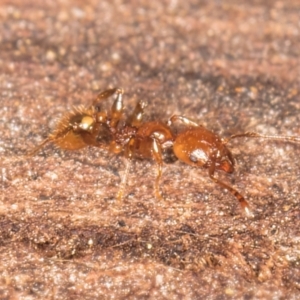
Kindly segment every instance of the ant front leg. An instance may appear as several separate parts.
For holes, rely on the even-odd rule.
[[[230,186],[221,181],[214,176],[215,168],[215,163],[212,163],[210,167],[209,168],[209,177],[216,183],[229,191],[239,202],[242,208],[245,212],[248,217],[252,217],[253,215],[249,207],[249,205],[248,203],[242,195],[236,190]]]

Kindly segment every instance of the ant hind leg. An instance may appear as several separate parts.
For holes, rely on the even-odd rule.
[[[123,89],[119,88],[112,88],[114,89],[109,89],[104,91],[100,93],[92,103],[92,107],[97,111],[95,112],[99,112],[101,111],[100,107],[100,103],[115,94],[117,95],[115,100],[111,108],[111,119],[110,126],[114,128],[116,127],[118,123],[121,119],[123,114],[123,101],[122,96],[124,92]]]
[[[96,98],[93,102],[93,106],[96,106],[98,103],[103,101],[117,93],[118,94],[122,94],[123,92],[124,91],[120,88],[111,88],[113,89],[108,89],[103,91],[98,94]]]
[[[144,109],[147,105],[147,102],[142,100],[138,102],[133,112],[129,117],[127,123],[131,126],[139,128],[142,123],[142,118],[144,114]]]

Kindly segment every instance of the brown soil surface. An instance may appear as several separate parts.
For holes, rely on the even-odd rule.
[[[235,172],[230,175],[219,172],[218,176],[242,193],[251,205],[255,217],[246,218],[234,197],[209,179],[207,170],[192,168],[179,162],[164,166],[162,184],[165,201],[159,201],[152,195],[156,168],[152,161],[137,161],[132,165],[124,199],[120,203],[115,198],[125,166],[125,159],[94,147],[67,153],[50,145],[34,157],[25,159],[24,154],[47,136],[61,117],[74,106],[90,103],[100,90],[117,86],[125,89],[126,115],[132,111],[136,102],[141,99],[148,100],[147,119],[167,120],[174,113],[186,115],[224,137],[244,131],[254,131],[264,134],[284,134],[300,136],[300,1],[202,1],[198,0],[176,1],[124,1],[2,0],[0,6],[0,192],[0,299],[300,299],[300,144],[245,139],[235,140],[230,145],[237,164]]]

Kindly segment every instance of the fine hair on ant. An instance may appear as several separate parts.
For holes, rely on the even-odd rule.
[[[200,167],[208,169],[208,176],[217,184],[230,192],[239,202],[246,215],[251,216],[249,205],[243,196],[233,187],[215,177],[215,172],[220,170],[232,174],[235,165],[233,157],[227,145],[232,140],[238,138],[258,138],[299,143],[300,138],[295,136],[264,135],[253,132],[246,132],[233,135],[228,138],[221,138],[216,134],[186,117],[181,115],[173,115],[167,122],[157,121],[143,121],[144,110],[147,104],[145,101],[139,101],[130,116],[124,118],[123,89],[113,88],[101,92],[94,100],[89,107],[80,107],[68,112],[62,117],[54,131],[39,145],[31,151],[28,155],[32,156],[47,144],[52,143],[64,150],[76,150],[89,146],[104,148],[113,153],[123,155],[126,159],[126,165],[117,196],[118,199],[122,199],[132,159],[137,158],[155,160],[157,167],[157,173],[154,187],[156,198],[163,199],[160,190],[160,181],[162,174],[162,167],[164,162],[173,162],[178,160],[194,167]],[[116,96],[109,112],[101,108],[102,102],[112,96]],[[185,127],[178,132],[173,129],[173,124],[179,122]]]

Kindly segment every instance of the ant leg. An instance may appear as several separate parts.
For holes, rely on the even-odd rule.
[[[261,138],[267,139],[284,141],[289,142],[300,143],[300,137],[294,136],[289,136],[271,135],[263,135],[258,133],[252,132],[244,132],[246,133],[237,134],[233,135],[228,138],[224,140],[224,144],[226,144],[232,139],[242,137]]]
[[[167,121],[167,125],[170,126],[174,123],[174,122],[179,121],[185,125],[185,126],[194,127],[199,127],[200,125],[188,118],[180,115],[174,115]]]
[[[154,138],[152,138],[152,144],[153,156],[154,158],[157,163],[157,176],[155,182],[155,195],[157,199],[163,200],[163,198],[160,191],[160,181],[162,174],[162,166],[163,162],[162,157],[162,151],[160,143]]]
[[[127,179],[131,164],[132,159],[127,159],[126,164],[125,170],[121,180],[120,186],[117,195],[117,199],[118,201],[122,200],[124,192],[126,185]]]
[[[130,126],[137,127],[137,128],[140,127],[142,120],[143,115],[144,113],[144,109],[147,105],[147,102],[145,101],[139,101],[136,106],[133,112],[130,117],[129,117],[127,122]]]
[[[162,174],[162,162],[163,164],[162,156],[162,152],[161,147],[159,143],[155,138],[151,138],[152,140],[152,150],[153,156],[156,162],[158,167],[157,171],[157,175],[155,183],[155,195],[157,199],[163,200],[163,198],[160,192],[160,181]],[[135,140],[136,139],[132,138],[127,145],[125,151],[125,156],[127,160],[125,171],[122,177],[122,178],[119,190],[117,194],[117,199],[120,200],[122,199],[126,185],[128,175],[133,155],[134,151],[133,146],[134,148]]]
[[[123,90],[121,89],[117,89],[116,91],[117,97],[112,106],[111,111],[111,119],[110,126],[115,128],[120,120],[122,116],[123,112],[123,99],[122,94],[123,96]]]
[[[123,149],[122,145],[121,145],[117,143],[115,142],[117,141],[112,141],[109,146],[109,148],[108,148],[110,152],[117,154],[118,154],[123,151]]]
[[[117,88],[112,88],[114,89],[109,89],[104,91],[99,94],[93,102],[92,105],[95,109],[97,114],[99,114],[98,119],[106,118],[106,114],[104,114],[103,117],[101,113],[100,115],[100,102],[116,94],[117,96],[112,106],[111,111],[111,124],[110,122],[111,127],[115,128],[120,120],[122,116],[123,112],[123,101],[122,97],[123,93],[123,89]]]
[[[103,91],[97,95],[96,99],[94,100],[92,104],[93,106],[97,106],[98,103],[101,102],[106,99],[110,97],[119,91],[123,93],[123,90],[119,88],[115,88],[111,89],[108,89],[104,91]]]
[[[209,177],[216,183],[229,191],[239,202],[242,208],[245,212],[248,217],[252,217],[253,215],[249,207],[249,205],[248,203],[240,193],[230,186],[221,181],[214,176],[215,166],[215,164],[212,164],[209,169]]]
[[[125,156],[127,160],[126,163],[125,171],[122,177],[118,193],[117,194],[117,200],[122,200],[125,188],[126,188],[126,184],[128,175],[130,168],[132,160],[133,152],[132,148],[133,148],[135,141],[133,137],[128,143],[125,150]]]

